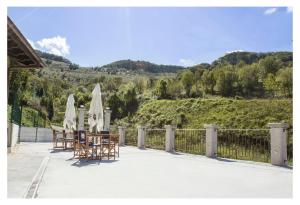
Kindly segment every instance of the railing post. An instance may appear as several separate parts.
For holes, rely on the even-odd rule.
[[[145,148],[145,143],[146,127],[141,125],[140,125],[136,128],[138,128],[138,138],[137,147],[142,149]]]
[[[287,133],[286,129],[288,128],[288,124],[284,123],[269,123],[268,126],[270,128],[271,142],[271,164],[276,165],[282,166],[287,164]]]
[[[216,157],[217,155],[217,130],[218,126],[214,124],[205,124],[204,127],[206,130],[206,156],[209,157]]]
[[[126,134],[125,136],[126,131],[125,133],[126,127],[124,126],[118,126],[119,134],[119,144],[120,146],[124,146],[125,144],[125,138]]]
[[[78,119],[78,129],[79,131],[83,131],[84,129],[84,123],[85,109],[83,105],[80,105],[80,108],[77,110],[79,110]]]
[[[176,128],[174,126],[170,125],[165,125],[166,132],[165,147],[165,151],[169,152],[173,152],[175,151],[174,147],[175,143],[175,130]]]
[[[112,110],[111,112],[110,108],[106,108],[104,112],[105,112],[104,123],[104,129],[105,131],[109,131],[110,126],[111,114]]]

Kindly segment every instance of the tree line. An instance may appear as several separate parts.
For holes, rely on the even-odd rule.
[[[201,97],[217,95],[224,97],[249,98],[261,98],[280,97],[291,98],[293,94],[292,92],[293,82],[293,72],[292,67],[287,66],[281,61],[272,56],[267,56],[256,63],[248,64],[242,61],[235,65],[227,63],[220,64],[210,69],[203,68],[202,66],[195,68],[186,70],[178,74],[175,79],[162,79],[157,83],[156,92],[158,99],[173,99],[180,98]]]
[[[96,83],[100,83],[103,96],[104,107],[110,107],[112,110],[112,120],[126,118],[130,119],[135,113],[140,105],[149,100],[162,99],[203,98],[208,98],[216,96],[240,98],[292,98],[293,94],[293,77],[292,62],[288,55],[268,55],[258,58],[249,57],[254,61],[247,60],[243,61],[248,58],[243,55],[237,59],[229,58],[230,60],[219,60],[211,64],[201,64],[184,70],[180,70],[176,75],[167,75],[163,77],[158,77],[146,75],[135,75],[129,80],[123,76],[113,75],[103,75],[93,76],[82,79],[80,72],[88,72],[88,70],[84,70],[77,73],[79,79],[67,78],[63,75],[54,74],[49,76],[40,71],[16,70],[9,70],[8,74],[9,84],[9,104],[13,103],[13,94],[18,92],[19,99],[22,105],[31,107],[39,111],[44,117],[53,122],[61,123],[63,120],[67,98],[69,94],[73,93],[75,98],[76,108],[83,104],[88,109],[91,98],[91,94]],[[70,71],[65,70],[61,73],[71,72],[72,68]],[[48,70],[50,74],[55,71]],[[55,72],[61,72],[58,68]],[[75,64],[74,69],[78,68]]]

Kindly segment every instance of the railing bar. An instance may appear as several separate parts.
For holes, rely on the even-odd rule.
[[[269,129],[249,129],[251,128],[247,129],[243,129],[231,128],[220,128],[217,130],[224,131],[249,131],[247,130],[254,131],[269,131]]]
[[[207,129],[176,129],[176,131],[204,131]]]

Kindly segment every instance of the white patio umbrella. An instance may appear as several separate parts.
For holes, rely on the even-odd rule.
[[[90,105],[88,121],[89,127],[89,131],[92,132],[94,127],[96,126],[97,131],[99,132],[104,129],[103,128],[104,121],[103,118],[103,108],[102,104],[101,93],[100,84],[98,83],[95,87],[92,93],[92,99]]]
[[[64,119],[63,126],[66,131],[69,131],[76,130],[76,114],[75,110],[74,103],[75,102],[73,94],[70,94],[68,98],[66,106],[66,110]]]

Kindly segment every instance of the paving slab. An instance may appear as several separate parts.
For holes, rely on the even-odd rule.
[[[269,164],[225,159],[213,159],[203,156],[177,153],[173,154],[162,151],[149,149],[141,150],[131,146],[120,147],[120,157],[115,160],[91,161],[73,159],[73,151],[53,151],[51,143],[22,143],[14,153],[8,155],[8,197],[19,198],[24,196],[43,160],[47,157],[47,163],[37,189],[37,197],[42,198],[209,198],[229,197],[238,198],[252,197],[259,198],[287,198],[292,197],[292,185],[293,169],[273,166]]]
[[[22,198],[25,194],[31,183],[36,173],[39,168],[42,161],[45,156],[48,156],[51,151],[51,144],[47,143],[23,143],[17,145],[13,152],[7,155],[7,194],[9,198]]]
[[[120,147],[120,158],[114,161],[90,161],[73,159],[71,152],[57,152],[51,154],[48,164],[37,193],[38,197],[43,198],[167,198],[238,197],[259,197],[272,197],[281,198],[292,197],[292,180],[293,170],[286,168],[273,166],[269,164],[222,159],[211,159],[203,156],[184,154],[173,154],[162,151],[149,149],[141,150],[135,147]]]

